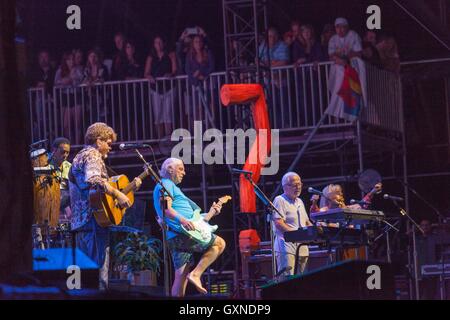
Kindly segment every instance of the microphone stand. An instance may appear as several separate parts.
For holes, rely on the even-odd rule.
[[[161,225],[162,229],[163,249],[164,273],[164,287],[166,296],[171,297],[170,282],[170,264],[168,248],[167,243],[167,226],[165,222],[165,211],[167,207],[167,203],[164,199],[166,195],[172,199],[174,199],[170,192],[166,189],[157,173],[153,170],[152,165],[148,163],[138,149],[135,150],[139,157],[144,163],[146,168],[149,172],[153,179],[155,183],[159,184],[161,187],[160,191],[161,195],[160,196],[162,200],[162,220]]]
[[[251,178],[251,174],[242,173],[247,180],[251,183],[254,189],[255,193],[258,197],[263,203],[266,207],[267,217],[266,221],[270,221],[270,233],[272,253],[272,274],[275,278],[276,272],[276,262],[275,255],[274,240],[273,225],[273,221],[272,216],[273,212],[277,212],[280,216],[281,215],[278,210],[267,196],[263,192],[254,182]]]
[[[425,233],[424,232],[422,228],[417,223],[406,211],[406,210],[401,207],[396,200],[392,200],[395,206],[399,209],[402,216],[406,216],[413,224],[412,230],[413,246],[413,251],[414,273],[414,279],[416,291],[416,299],[420,301],[420,298],[418,294],[419,292],[418,266],[417,255],[416,234],[416,228],[423,234]]]
[[[422,196],[413,188],[407,183],[399,179],[395,179],[400,182],[419,199],[428,206],[428,207],[432,209],[438,218],[439,225],[446,224],[448,219],[442,215],[438,209]],[[442,232],[441,231],[439,235],[440,249],[440,255],[442,267],[442,272],[440,275],[440,292],[441,300],[445,300],[445,272],[444,268],[445,264],[444,253],[444,244]]]

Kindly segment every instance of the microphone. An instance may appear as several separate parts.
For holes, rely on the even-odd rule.
[[[232,168],[232,171],[235,173],[243,174],[247,174],[251,175],[254,173],[250,171],[243,170]]]
[[[384,194],[383,198],[386,200],[399,201],[404,201],[404,199],[400,197],[394,196],[388,194]]]
[[[316,194],[321,196],[325,196],[322,194],[324,193],[311,187],[309,187],[308,190],[309,193]]]
[[[123,143],[119,145],[119,149],[122,150],[135,149],[146,148],[150,148],[150,145],[141,143]]]

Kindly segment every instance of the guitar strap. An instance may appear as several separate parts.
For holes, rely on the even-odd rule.
[[[201,210],[201,209],[195,202],[190,199],[186,197],[190,205],[194,212],[196,210]]]
[[[105,164],[105,167],[107,171],[107,173],[109,177],[114,176],[120,175],[118,173],[114,171],[111,167]]]

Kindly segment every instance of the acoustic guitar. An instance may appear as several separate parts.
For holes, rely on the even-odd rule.
[[[118,203],[118,201],[111,196],[102,191],[96,190],[91,190],[89,196],[90,205],[94,210],[93,214],[98,224],[102,227],[108,227],[120,224],[126,211],[126,208],[122,208]],[[117,175],[109,178],[108,183],[114,188],[120,191],[128,197],[132,206],[134,202],[134,192],[136,189],[136,185],[134,181],[130,182],[127,176],[123,175]],[[147,169],[138,176],[142,181],[151,173]]]
[[[213,212],[202,215],[199,210],[195,210],[192,218],[187,220],[192,222],[195,228],[194,230],[189,230],[185,229],[181,224],[180,227],[180,232],[184,233],[189,237],[202,244],[206,245],[211,241],[212,235],[219,227],[216,225],[211,225],[207,222],[218,213]],[[227,195],[219,198],[218,203],[224,204],[231,200],[231,196]]]

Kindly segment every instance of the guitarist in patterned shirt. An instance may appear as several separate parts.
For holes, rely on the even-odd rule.
[[[108,182],[109,177],[106,168],[104,160],[111,150],[112,143],[116,141],[117,137],[113,129],[104,123],[97,122],[91,125],[87,130],[85,136],[85,146],[74,158],[71,169],[69,173],[69,179],[72,216],[71,217],[71,227],[76,233],[76,246],[100,266],[100,288],[106,288],[108,283],[109,249],[109,229],[99,226],[93,215],[93,209],[90,204],[89,199],[89,195],[92,190],[101,190],[107,194],[115,198],[120,206],[126,208],[130,207],[131,203],[128,197],[120,191],[112,187]],[[136,187],[139,188],[142,182],[139,178],[135,178]]]
[[[173,195],[173,200],[169,197],[163,198],[167,203],[167,208],[165,211],[165,221],[168,228],[166,235],[169,249],[170,249],[175,270],[175,278],[172,287],[171,294],[175,297],[184,297],[188,280],[201,294],[206,294],[207,290],[202,286],[201,277],[203,273],[223,252],[225,248],[225,241],[220,237],[213,234],[210,243],[204,244],[195,241],[184,234],[179,232],[181,224],[186,230],[193,230],[194,226],[190,220],[193,216],[195,210],[199,209],[198,205],[188,198],[177,185],[180,184],[185,174],[184,164],[180,159],[174,158],[167,158],[162,165],[160,173],[164,187]],[[157,185],[154,190],[154,206],[160,222],[163,215],[159,194],[161,194],[161,186]],[[214,202],[208,214],[218,215],[222,208],[222,204]],[[203,253],[198,264],[194,267],[193,253],[198,252]]]

